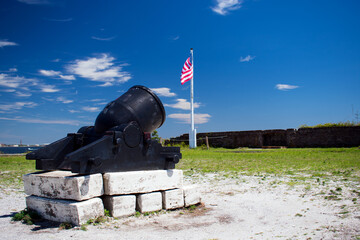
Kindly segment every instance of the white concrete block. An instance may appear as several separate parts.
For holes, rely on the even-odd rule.
[[[131,194],[144,193],[165,190],[173,189],[178,188],[182,188],[183,182],[183,174],[182,170],[162,170],[140,171],[121,172],[107,173],[103,174],[104,182],[104,189],[105,195],[114,195]]]
[[[142,213],[147,212],[157,211],[162,209],[162,196],[161,192],[150,192],[152,193],[139,194],[137,197],[137,210]]]
[[[169,190],[162,192],[163,202],[163,209],[174,209],[184,207],[184,199],[183,190],[181,189],[172,189],[174,190]]]
[[[184,196],[184,203],[185,207],[186,207],[197,204],[201,202],[201,198],[200,187],[196,185],[192,185],[188,186],[184,186],[183,188]]]
[[[118,196],[104,196],[103,198],[104,208],[108,210],[109,210],[111,216],[114,217],[118,217],[129,216],[135,214],[136,208],[136,196],[134,195],[122,195]]]
[[[34,195],[49,198],[75,200],[79,201],[103,195],[103,183],[102,174],[80,175],[73,173],[69,171],[51,171],[47,172],[31,173],[23,176],[24,185],[25,193],[29,195]]]
[[[36,211],[45,219],[58,222],[68,222],[74,225],[80,225],[87,222],[89,219],[104,215],[104,209],[102,201],[100,198],[94,198],[87,200],[79,202],[77,201],[52,199],[35,196],[27,196],[26,199],[26,204],[28,209],[31,209]]]

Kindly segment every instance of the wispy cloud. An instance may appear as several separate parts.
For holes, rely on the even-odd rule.
[[[52,85],[47,85],[43,84],[45,85],[41,85],[40,88],[42,92],[49,93],[59,92],[60,90],[61,89],[57,89],[56,86]]]
[[[0,92],[8,92],[8,93],[12,92],[16,92],[16,90],[14,89],[0,89]]]
[[[299,87],[299,86],[284,84],[277,84],[275,87],[276,89],[284,91],[289,90],[295,89]]]
[[[19,110],[25,107],[29,108],[33,108],[33,107],[37,106],[37,104],[33,102],[13,102],[15,103],[5,104],[1,104],[0,106],[0,110],[7,111],[15,110]]]
[[[186,110],[190,110],[190,102],[189,102],[185,99],[176,99],[177,102],[174,104],[164,104],[164,106],[178,109]],[[198,103],[194,103],[194,108],[197,108],[201,105]]]
[[[81,111],[77,110],[74,110],[72,109],[68,111],[71,113],[79,113]]]
[[[106,82],[104,83],[96,86],[101,87],[109,87],[115,85],[111,82]]]
[[[66,99],[66,98],[61,96],[56,99],[58,102],[61,102],[65,104],[68,104],[73,102],[73,100]]]
[[[9,72],[17,72],[19,70],[16,68],[11,68],[10,67]]]
[[[116,38],[116,36],[115,36],[104,38],[94,36],[90,37],[95,40],[102,41],[110,41]]]
[[[246,57],[242,57],[240,58],[240,62],[248,62],[256,58],[254,57],[256,56],[247,55]]]
[[[75,80],[75,76],[73,75],[65,75],[59,74],[59,77],[64,80]]]
[[[103,87],[126,82],[132,78],[129,72],[123,71],[123,67],[128,64],[116,65],[115,62],[115,58],[107,54],[102,54],[98,57],[93,57],[83,60],[77,59],[74,63],[67,66],[67,69],[70,73],[78,75],[83,78],[86,78],[92,81],[104,82]]]
[[[88,102],[99,102],[107,100],[105,99],[94,99],[90,100],[85,100]]]
[[[229,12],[230,11],[236,10],[242,7],[243,0],[217,0],[217,4],[216,6],[211,8],[213,11],[221,15],[227,15]]]
[[[40,71],[39,69],[39,73],[44,76],[51,77],[59,77],[60,79],[67,80],[75,80],[75,76],[73,75],[63,75],[61,71],[49,70],[45,70],[41,69]]]
[[[16,92],[17,96],[31,96],[31,92],[40,90],[42,92],[48,93],[52,93],[60,91],[55,85],[51,85],[45,84],[37,79],[30,78],[26,78],[24,77],[11,74],[0,73],[0,87],[3,87],[8,88],[3,91],[12,92]],[[34,88],[35,86],[36,90]]]
[[[167,97],[172,97],[176,96],[176,94],[171,92],[170,88],[165,88],[166,87],[162,88],[151,88],[151,90],[157,94],[157,95]]]
[[[18,2],[19,2],[31,5],[43,5],[50,4],[50,1],[46,0],[18,0]]]
[[[82,110],[89,112],[99,112],[100,110],[100,108],[99,107],[95,107],[85,106],[86,107],[82,107]]]
[[[14,46],[19,45],[17,43],[8,41],[9,40],[4,39],[2,40],[0,40],[0,48],[7,46]]]
[[[168,115],[168,118],[176,119],[180,121],[182,123],[186,123],[186,124],[190,123],[190,114],[172,114]],[[210,120],[211,116],[208,114],[195,114],[194,117],[195,124],[202,124],[206,123]]]
[[[180,36],[176,35],[178,36],[174,36],[170,37],[170,39],[176,41],[180,39]]]
[[[25,118],[14,118],[0,117],[0,120],[19,121],[18,122],[26,123],[30,123],[47,124],[58,124],[69,125],[73,125],[77,126],[80,125],[80,122],[76,120],[45,120],[41,119]]]
[[[9,88],[27,88],[30,86],[34,86],[38,85],[38,80],[32,78],[28,78],[22,77],[16,75],[10,74],[0,73],[0,86],[6,87]]]
[[[94,103],[94,105],[99,105],[99,106],[108,104],[108,102],[97,102],[99,103]]]
[[[16,96],[21,97],[30,97],[32,94],[31,93],[19,92],[15,92]]]
[[[44,76],[57,76],[61,74],[61,73],[60,71],[48,70],[39,70],[39,73]]]
[[[69,22],[73,20],[73,18],[69,18],[59,19],[51,19],[45,18],[43,19],[47,21],[60,22]]]

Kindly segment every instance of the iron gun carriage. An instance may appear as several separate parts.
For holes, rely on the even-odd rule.
[[[163,147],[160,143],[155,140],[151,139],[151,132],[160,127],[164,123],[166,114],[162,103],[158,97],[149,89],[143,86],[133,86],[128,91],[118,98],[106,105],[97,117],[94,126],[85,126],[80,128],[77,133],[69,133],[66,137],[52,143],[42,148],[27,154],[26,158],[32,160],[36,160],[36,169],[45,170],[69,170],[75,173],[84,174],[124,171],[143,170],[173,169],[182,157],[179,147]]]

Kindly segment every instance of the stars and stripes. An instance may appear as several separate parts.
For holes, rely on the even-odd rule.
[[[192,79],[193,75],[193,70],[191,58],[190,56],[185,62],[183,68],[182,67],[181,80],[181,84],[183,84],[188,81]]]

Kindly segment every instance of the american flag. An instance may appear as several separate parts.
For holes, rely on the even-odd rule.
[[[182,67],[181,79],[181,83],[182,85],[186,82],[192,79],[193,75],[193,70],[191,58],[190,56],[185,62],[183,68]]]

